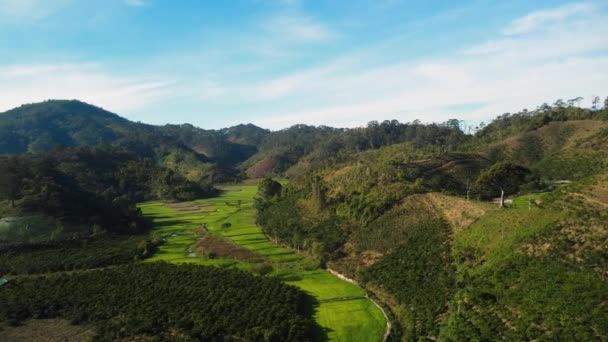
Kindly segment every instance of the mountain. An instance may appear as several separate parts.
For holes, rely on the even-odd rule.
[[[183,145],[221,163],[233,163],[244,160],[255,152],[255,147],[268,131],[252,125],[241,125],[221,130],[205,130],[189,125],[176,125],[156,126],[133,122],[101,108],[75,100],[51,100],[40,103],[27,104],[0,114],[0,153],[10,153],[43,152],[52,149],[54,145],[71,146],[79,146],[109,144],[119,144],[136,136],[143,138],[161,137]]]
[[[126,119],[97,107],[77,101],[48,101],[41,103],[24,105],[0,114],[0,153],[12,153],[41,152],[49,150],[55,145],[74,146],[108,144],[116,141],[120,138],[128,135],[131,130],[141,130],[140,125],[131,122]]]
[[[178,246],[166,246],[178,260],[193,258],[191,262],[218,265],[235,262],[228,250],[250,253],[260,251],[258,242],[292,248],[308,261],[291,270],[316,287],[310,271],[323,266],[355,280],[381,305],[392,323],[393,340],[602,340],[608,338],[608,172],[608,110],[556,105],[501,116],[466,135],[456,119],[434,124],[371,121],[366,127],[350,128],[298,125],[272,132],[249,124],[207,131],[188,124],[155,126],[131,122],[117,115],[77,101],[50,101],[25,106],[0,114],[0,138],[4,155],[0,157],[0,215],[8,217],[0,222],[0,267],[15,274],[85,269],[134,263],[151,256],[169,260],[162,244],[171,238]],[[218,195],[216,183],[269,176],[288,178],[280,182],[267,178],[260,182],[255,200],[253,187],[230,188],[238,200],[211,199],[207,202],[171,203]],[[29,304],[10,294],[16,303],[0,313],[0,323],[16,324],[29,317],[44,317],[44,311],[22,311]],[[210,237],[224,253],[203,249],[202,256],[178,231]],[[156,226],[167,228],[167,235],[152,230],[135,203],[150,199]],[[254,237],[242,231],[242,224],[254,220],[264,233]],[[289,262],[264,265],[282,280]],[[83,317],[60,313],[76,321],[105,322],[76,310]],[[341,311],[359,297],[338,298]],[[193,324],[181,321],[166,327],[192,330]],[[48,309],[47,293],[37,292],[42,302],[34,307]],[[133,336],[138,336],[140,323],[128,317]],[[236,241],[258,246],[250,250],[235,245]],[[221,201],[222,209],[210,209]],[[143,323],[156,326],[149,317]],[[297,330],[308,324],[293,324]]]
[[[420,143],[420,138],[347,154],[324,163],[316,162],[313,151],[288,169],[289,183],[271,196],[264,196],[271,187],[261,189],[257,222],[271,238],[316,258],[330,268],[359,282],[389,308],[401,340],[584,340],[605,339],[608,335],[608,307],[608,250],[605,244],[608,234],[608,109],[601,110],[556,106],[500,116],[475,134],[465,136],[452,146],[446,141]],[[503,209],[491,200],[503,194],[509,199]]]

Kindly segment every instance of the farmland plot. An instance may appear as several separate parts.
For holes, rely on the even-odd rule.
[[[315,319],[323,331],[319,333],[318,340],[347,341],[381,341],[385,331],[386,321],[381,312],[367,297],[360,287],[342,280],[319,268],[313,260],[271,242],[254,222],[253,198],[256,191],[256,185],[226,186],[222,195],[214,198],[176,204],[168,204],[160,202],[150,202],[139,205],[144,214],[154,219],[155,225],[153,234],[166,240],[149,262],[162,260],[173,263],[190,263],[244,269],[254,271],[262,264],[272,265],[272,276],[278,277],[287,283],[298,287],[312,295],[317,301]],[[218,238],[224,239],[220,255],[207,253],[199,248]],[[244,257],[243,248],[253,252],[258,258]],[[226,248],[224,243],[231,243],[239,248]],[[232,257],[224,253],[231,250],[237,251]]]

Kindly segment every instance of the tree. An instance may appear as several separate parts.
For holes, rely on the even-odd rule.
[[[598,96],[594,96],[592,100],[592,110],[595,110],[593,111],[600,109],[598,108],[600,101],[600,97]]]
[[[276,181],[271,178],[264,178],[258,185],[258,193],[264,200],[268,200],[276,196],[281,194],[282,189],[282,185]]]
[[[608,110],[608,96],[607,96],[604,101],[604,110]]]
[[[15,208],[15,201],[21,197],[22,193],[23,179],[19,162],[16,156],[10,156],[0,166],[0,195],[11,202],[11,206]]]
[[[461,121],[457,119],[448,119],[444,124],[444,126],[455,130],[460,130],[460,127]]]
[[[573,99],[570,99],[567,101],[568,107],[574,107],[579,105],[579,103],[584,99],[580,96]]]
[[[500,195],[500,208],[504,207],[504,196],[507,195],[516,193],[522,185],[529,182],[532,174],[530,170],[521,166],[506,162],[501,162],[493,165],[481,173],[476,181],[475,187],[483,196],[493,196]]]

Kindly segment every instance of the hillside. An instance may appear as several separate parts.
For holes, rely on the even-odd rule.
[[[134,130],[138,131],[144,129],[145,125],[135,124],[115,114],[94,106],[77,101],[48,101],[40,103],[25,105],[0,114],[0,153],[10,153],[41,152],[49,150],[55,145],[72,146],[107,144],[112,143],[125,136]]]
[[[608,319],[608,310],[605,305],[608,291],[607,264],[608,256],[605,193],[605,175],[542,195],[534,207],[500,209],[494,205],[436,193],[407,195],[390,208],[362,222],[358,212],[344,213],[343,204],[328,201],[321,205],[314,192],[306,194],[289,186],[276,203],[263,208],[259,221],[268,233],[299,248],[313,247],[308,252],[327,261],[329,267],[356,279],[390,307],[405,339],[426,337],[457,341],[467,338],[490,339],[500,336],[508,340],[537,339],[546,336],[557,339],[591,340],[606,335],[605,324]],[[285,225],[289,227],[290,232],[279,228]]]
[[[469,136],[455,149],[446,148],[445,144],[420,146],[410,141],[349,154],[331,163],[317,164],[306,158],[289,169],[290,182],[279,194],[258,203],[258,222],[267,234],[326,263],[329,267],[357,280],[390,308],[403,340],[425,339],[455,341],[468,339],[491,340],[498,337],[509,340],[590,340],[606,338],[608,321],[606,263],[608,256],[606,218],[608,214],[605,168],[608,164],[607,123],[601,120],[605,111],[592,112],[574,108],[551,108],[515,117],[502,116],[474,136]],[[489,202],[499,195],[502,189],[509,200],[506,209]],[[512,120],[502,131],[495,128]],[[554,179],[570,184],[553,184]]]
[[[511,159],[518,163],[538,170],[540,174],[549,179],[578,179],[595,174],[603,168],[608,157],[608,122],[593,120],[576,120],[561,122],[552,122],[542,127],[512,136],[481,149],[487,157],[495,160],[500,159]]]
[[[57,294],[53,301],[30,303],[13,298],[9,309],[0,309],[0,325],[63,326],[66,318],[95,328],[97,336],[116,337],[108,328],[123,323],[130,327],[124,338],[177,332],[194,340],[201,336],[252,336],[312,336],[312,340],[367,340],[365,336],[379,337],[388,329],[395,340],[422,340],[601,340],[608,337],[608,174],[608,127],[606,110],[551,106],[500,117],[473,134],[465,134],[455,120],[440,124],[371,122],[365,127],[348,129],[299,125],[272,132],[247,124],[219,130],[205,130],[189,125],[151,126],[132,122],[80,102],[52,101],[11,110],[0,120],[19,148],[0,158],[0,216],[0,272],[13,274],[35,300]],[[250,272],[274,280],[259,286],[275,286],[278,281],[299,287],[313,297],[300,307],[290,300],[300,295],[295,292],[275,307],[291,306],[293,321],[277,330],[261,322],[240,335],[238,327],[220,325],[222,331],[206,331],[204,314],[189,316],[183,321],[160,322],[156,331],[147,315],[141,319],[148,323],[114,322],[86,310],[102,304],[82,297],[77,305],[85,310],[56,309],[66,294],[51,291],[55,281],[71,284],[72,279],[98,279],[87,273],[99,268],[100,274],[123,277],[125,272],[135,271],[143,281],[149,281],[148,269],[139,267],[142,260],[213,266]],[[39,136],[70,146],[34,152]],[[46,279],[40,292],[32,288],[34,274],[57,271],[57,276]],[[321,268],[337,272],[357,282],[362,287],[340,280]],[[217,184],[247,178],[253,186]],[[128,282],[122,282],[114,291],[132,291]],[[270,175],[281,176],[281,181],[252,179]],[[172,321],[179,312],[172,309],[165,318]],[[88,129],[94,132],[87,141],[80,138]],[[259,306],[243,298],[244,308]],[[189,272],[163,265],[170,272]],[[227,272],[225,276],[239,278],[245,275]],[[25,320],[37,316],[55,321]],[[21,115],[32,124],[18,123]],[[102,306],[105,313],[119,312]]]
[[[247,159],[257,151],[256,145],[268,132],[253,125],[241,125],[217,131],[200,129],[191,125],[174,125],[156,126],[132,122],[115,114],[94,106],[78,101],[50,100],[45,102],[25,105],[0,114],[0,154],[5,153],[15,154],[45,152],[57,146],[75,147],[108,144],[124,147],[139,155],[155,159],[165,166],[171,167],[192,180],[198,180],[202,177],[219,180],[229,177],[235,178],[235,173],[232,169],[235,165]]]

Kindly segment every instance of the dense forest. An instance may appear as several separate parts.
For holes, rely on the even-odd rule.
[[[160,166],[149,159],[139,157],[118,147],[100,146],[98,147],[58,148],[43,154],[30,154],[18,156],[0,156],[0,194],[10,202],[10,207],[4,210],[24,216],[31,215],[41,215],[51,218],[56,223],[45,232],[54,236],[74,234],[89,235],[106,231],[119,234],[139,234],[148,230],[148,225],[134,205],[139,202],[152,199],[185,200],[213,195],[215,191],[211,184],[192,182],[170,169]],[[37,233],[30,226],[27,236],[35,239]],[[11,232],[5,232],[5,236]]]
[[[19,242],[6,243],[0,244],[0,274],[7,275],[41,274],[52,272],[82,270],[131,263],[135,261],[142,260],[154,254],[156,246],[162,242],[158,240],[150,240],[147,235],[134,236],[96,236],[76,239],[72,239],[23,243]]]
[[[311,319],[312,305],[311,299],[302,292],[275,279],[259,277],[244,272],[217,268],[185,265],[178,266],[161,263],[132,265],[68,274],[16,279],[0,291],[0,320],[15,325],[29,318],[62,318],[70,320],[74,324],[94,322],[96,327],[95,341],[111,341],[134,338],[153,337],[159,340],[203,341],[245,340],[252,341],[301,341],[309,339],[315,325]]]

